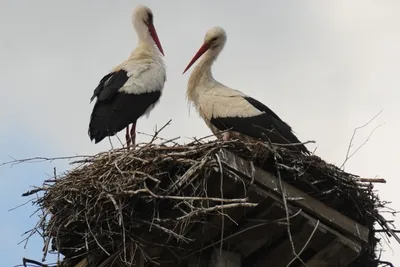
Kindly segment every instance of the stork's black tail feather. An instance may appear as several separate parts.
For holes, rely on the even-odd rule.
[[[124,128],[119,129],[115,123],[113,123],[113,114],[110,109],[106,104],[97,102],[94,107],[90,119],[88,133],[92,142],[94,140],[96,144],[103,140],[106,137],[115,135],[118,132]]]

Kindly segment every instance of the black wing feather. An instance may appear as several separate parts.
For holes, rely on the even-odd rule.
[[[272,143],[284,144],[293,143],[301,143],[298,138],[294,135],[290,126],[282,120],[270,109],[256,99],[247,96],[243,98],[256,108],[264,113],[256,116],[248,117],[213,117],[210,122],[217,128],[220,130],[225,130],[230,129],[258,139],[267,136]],[[290,149],[300,151],[306,153],[310,153],[304,145],[299,145],[292,147],[287,147]]]
[[[88,134],[89,134],[91,140],[95,139],[95,143],[97,143],[104,139],[105,137],[114,135],[132,123],[135,123],[139,117],[143,115],[151,105],[155,104],[159,99],[161,95],[161,91],[149,92],[138,94],[130,94],[118,91],[127,81],[129,79],[127,71],[122,69],[110,73],[103,77],[94,91],[91,101],[97,97],[90,119]]]
[[[118,92],[112,99],[107,99],[103,101],[98,100],[94,106],[89,125],[89,135],[91,140],[95,139],[95,143],[102,141],[105,137],[114,135],[132,123],[135,123],[139,117],[143,115],[151,105],[155,104],[159,99],[161,95],[161,91],[155,91],[153,92],[148,92],[140,94],[130,94]]]
[[[261,111],[262,111],[276,119],[276,120],[281,122],[284,124],[291,130],[291,127],[285,122],[275,113],[269,108],[265,105],[259,101],[251,97],[247,96],[246,96],[243,98],[256,108]]]
[[[127,71],[120,69],[120,70],[112,72],[111,72],[103,77],[100,81],[98,85],[95,89],[90,101],[92,102],[95,97],[97,97],[99,101],[100,100],[104,100],[111,97],[117,93],[118,91],[126,82],[129,79]]]

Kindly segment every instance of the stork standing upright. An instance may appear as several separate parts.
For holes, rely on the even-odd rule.
[[[138,118],[145,114],[148,115],[160,99],[166,78],[166,69],[163,61],[161,57],[164,53],[153,23],[153,14],[149,7],[139,5],[133,10],[132,17],[132,22],[137,34],[139,42],[137,46],[126,60],[114,68],[106,75],[101,79],[91,99],[97,98],[91,115],[88,132],[91,140],[95,139],[95,143],[102,141],[105,137],[114,135],[126,127],[126,139],[128,149],[131,144],[135,145],[136,129],[136,123]],[[131,130],[129,132],[129,126],[132,122]]]
[[[297,138],[293,133],[291,127],[283,121],[270,109],[262,103],[255,99],[239,91],[228,87],[220,83],[214,79],[211,70],[213,63],[223,49],[227,39],[226,32],[220,27],[214,27],[206,32],[203,44],[183,72],[184,74],[203,54],[202,58],[193,71],[189,79],[187,89],[187,97],[189,101],[193,103],[198,112],[207,125],[216,136],[221,137],[221,130],[223,139],[227,140],[234,137],[245,140],[258,139],[266,137],[273,143],[282,144],[292,144],[297,143],[297,145],[288,146],[289,149],[298,151],[309,154],[307,149]]]

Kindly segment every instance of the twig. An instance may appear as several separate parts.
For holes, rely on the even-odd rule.
[[[151,143],[155,142],[154,141],[157,137],[160,132],[165,128],[170,125],[170,124],[172,120],[171,118],[167,123],[162,126],[158,131],[156,128],[155,133],[152,138],[150,142]]]
[[[308,245],[315,233],[318,228],[320,221],[318,220],[313,230],[308,239],[298,254],[295,254],[295,257],[288,263],[286,267],[288,267],[297,259],[298,259],[302,260],[299,258],[300,256]]]
[[[271,144],[277,146],[281,147],[285,147],[298,146],[313,143],[311,144],[315,144],[317,142],[313,140],[309,140],[309,141],[297,143],[291,143],[287,144],[281,143],[283,144],[279,143],[272,143],[271,141]]]
[[[216,205],[212,207],[208,208],[201,209],[193,211],[189,213],[188,214],[177,218],[178,221],[185,219],[189,217],[195,216],[203,213],[207,213],[218,210],[225,209],[241,207],[254,207],[258,205],[257,203],[231,203],[233,204]]]
[[[178,234],[173,231],[162,226],[158,224],[152,223],[146,221],[140,220],[142,223],[150,225],[163,231],[173,236],[178,240],[182,240],[186,242],[194,241],[192,239],[188,238],[185,237]]]
[[[217,159],[219,167],[220,175],[220,189],[221,199],[224,199],[223,188],[223,169],[221,161],[218,154],[214,154]],[[221,236],[220,251],[220,255],[222,255],[223,242],[224,236],[224,232],[225,228],[224,225],[225,221],[224,220],[224,216],[221,216]],[[223,205],[224,205],[223,201],[221,201],[221,202],[221,207],[222,205],[221,212],[223,215],[224,213]]]
[[[382,178],[354,178],[353,180],[361,182],[376,183],[386,183],[386,180]]]
[[[279,219],[272,221],[264,222],[254,225],[247,227],[224,238],[224,241],[226,241],[234,237],[244,233],[255,228],[256,228],[270,224],[278,223],[279,225],[284,219],[286,222],[286,216],[285,218]],[[222,241],[220,240],[217,241],[206,246],[201,248],[201,249],[191,253],[186,256],[181,259],[184,260],[194,255],[203,250],[205,250],[216,245]],[[302,210],[300,208],[300,210],[291,216],[289,217],[292,218],[293,218],[297,216],[301,213]]]
[[[42,263],[34,260],[28,259],[24,257],[23,260],[23,266],[26,267],[27,267],[27,265],[28,263],[38,265],[36,266],[46,267],[50,267],[49,265],[45,264]]]
[[[228,203],[245,203],[249,200],[247,198],[233,199],[228,199],[209,197],[201,197],[181,196],[167,196],[151,194],[151,198],[164,199],[179,200],[190,201],[192,200],[207,201],[223,202]],[[148,197],[143,197],[146,198]]]
[[[0,167],[6,165],[10,165],[11,163],[11,166],[19,164],[33,161],[34,163],[38,162],[49,161],[51,162],[57,160],[69,160],[77,158],[89,158],[93,156],[87,155],[75,155],[77,156],[72,156],[56,157],[50,158],[52,157],[36,157],[24,159],[14,159],[10,161],[6,162],[0,164]]]
[[[105,248],[100,244],[95,235],[92,231],[88,220],[86,215],[85,214],[86,219],[86,223],[88,227],[88,229],[90,233],[99,247],[109,256],[110,256],[110,253],[105,250]]]
[[[299,256],[296,252],[295,247],[292,236],[291,232],[290,223],[290,216],[285,192],[283,187],[282,180],[279,168],[278,167],[277,172],[278,177],[280,192],[281,192],[284,206],[287,220],[287,231],[290,243],[291,243],[292,248],[292,252],[295,256],[295,259],[297,259],[303,264],[306,266],[307,266],[304,262]],[[274,159],[276,163],[277,161],[276,153],[275,149],[273,149],[274,153]]]
[[[111,138],[110,136],[107,136],[109,141],[110,147],[111,145],[111,150],[113,150],[114,149]]]
[[[29,203],[30,202],[31,202],[35,199],[29,199],[29,200],[17,206],[15,206],[15,207],[8,210],[9,212],[19,208]]]
[[[353,141],[358,130],[359,130],[367,126],[380,115],[383,111],[384,110],[380,110],[372,119],[371,118],[368,122],[361,126],[355,128],[351,137],[347,150],[345,159],[340,168],[344,170],[344,167],[346,163],[360,148],[366,144],[374,131],[379,127],[382,125],[378,125],[370,134],[365,142],[357,148],[355,152],[350,155],[350,150],[353,145]]]

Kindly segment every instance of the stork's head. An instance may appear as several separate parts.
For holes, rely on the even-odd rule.
[[[185,73],[203,54],[209,50],[218,54],[223,48],[226,42],[227,38],[226,31],[222,28],[217,26],[208,30],[206,33],[203,44],[187,66],[183,73]]]
[[[139,39],[144,42],[154,42],[162,54],[164,55],[164,53],[160,42],[155,28],[153,22],[154,17],[151,9],[146,6],[142,5],[138,5],[132,12],[132,21],[133,25],[136,30]]]
[[[215,49],[225,45],[225,44],[227,37],[225,30],[222,28],[217,26],[212,28],[207,31],[204,39],[204,43],[209,45],[211,49]]]

